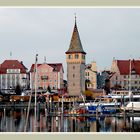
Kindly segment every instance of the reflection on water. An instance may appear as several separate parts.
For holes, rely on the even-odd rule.
[[[27,132],[34,132],[35,130],[38,132],[140,132],[140,118],[138,117],[129,118],[124,116],[120,117],[105,117],[103,116],[97,117],[49,117],[46,114],[46,112],[43,108],[38,116],[37,114],[37,118],[36,129],[35,127],[35,123],[34,110],[30,110],[29,117],[27,125]],[[25,125],[26,121],[27,110],[28,109],[25,108],[21,109],[4,109],[0,110],[0,132],[24,132]]]

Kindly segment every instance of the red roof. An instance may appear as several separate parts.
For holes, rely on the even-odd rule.
[[[119,69],[121,75],[129,75],[130,73],[130,60],[117,60],[117,65]],[[133,60],[135,59],[131,60],[131,71],[134,70],[136,74],[140,75],[140,60]]]
[[[24,63],[17,61],[19,60],[5,60],[0,66],[0,74],[6,74],[7,73],[7,69],[20,69],[20,73],[26,73],[26,69],[28,69],[22,64]]]
[[[61,67],[63,71],[63,67],[62,63],[48,63],[46,64],[50,66],[54,69],[53,70],[58,72],[59,70],[60,72]],[[30,69],[30,72],[33,72],[34,70],[35,63],[34,65],[33,63]],[[43,64],[37,64],[37,68],[38,67]]]
[[[31,69],[30,67],[30,72],[33,72],[34,70],[35,64],[32,64]],[[37,64],[37,68],[38,67],[42,64]]]

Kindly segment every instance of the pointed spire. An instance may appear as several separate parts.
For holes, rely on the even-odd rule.
[[[77,26],[76,15],[75,13],[75,23],[72,36],[69,48],[67,52],[66,53],[66,54],[71,53],[82,53],[86,54],[83,49],[80,38]]]
[[[75,17],[75,27],[77,28],[76,20],[77,16],[76,18],[76,13],[74,13]]]

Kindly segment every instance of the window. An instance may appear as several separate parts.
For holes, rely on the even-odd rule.
[[[73,74],[73,79],[75,76],[75,74]]]
[[[72,55],[68,55],[68,59],[72,59]]]
[[[75,69],[75,66],[73,66],[73,69]]]
[[[79,57],[79,55],[77,54],[75,54],[75,59],[78,59]]]
[[[85,59],[85,55],[82,55],[82,59]]]
[[[75,83],[73,83],[73,86],[75,86]]]

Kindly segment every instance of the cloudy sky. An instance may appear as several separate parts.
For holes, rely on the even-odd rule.
[[[24,62],[25,65],[29,70],[31,65],[35,60],[35,54],[38,53],[39,55],[39,61],[40,63],[44,62],[44,56],[46,56],[48,63],[53,63],[57,62],[63,63],[66,76],[66,70],[65,53],[69,46],[73,29],[74,23],[74,13],[78,14],[77,15],[77,23],[80,36],[83,47],[86,53],[86,62],[89,63],[93,60],[97,62],[98,71],[99,70],[107,69],[111,67],[111,63],[114,57],[117,59],[129,59],[130,56],[135,59],[139,59],[140,55],[140,9],[124,8],[121,9],[117,8],[65,8],[0,8],[0,64],[6,59],[17,59]],[[12,52],[12,56],[10,56],[10,52]]]

